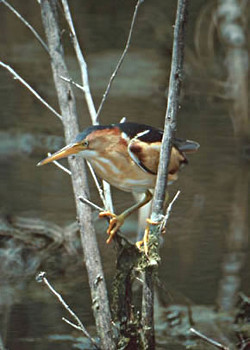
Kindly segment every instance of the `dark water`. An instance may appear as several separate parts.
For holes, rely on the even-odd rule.
[[[162,264],[160,268],[160,277],[166,284],[173,303],[189,303],[227,307],[227,297],[232,302],[223,288],[228,280],[225,276],[225,266],[240,266],[230,276],[233,296],[239,289],[249,295],[250,283],[249,277],[248,212],[249,196],[248,192],[249,176],[249,164],[243,161],[237,148],[229,111],[231,105],[213,94],[200,71],[196,70],[190,55],[193,49],[194,20],[204,4],[201,0],[191,3],[186,67],[189,71],[184,87],[178,122],[178,136],[197,140],[201,145],[199,152],[190,156],[190,164],[183,171],[178,182],[170,188],[170,197],[181,189],[181,194],[174,207],[162,248]],[[0,306],[1,336],[7,349],[67,349],[76,343],[78,334],[60,320],[65,313],[48,290],[35,282],[36,272],[45,267],[51,281],[77,313],[85,325],[89,327],[94,324],[92,314],[86,273],[82,266],[81,249],[78,257],[67,256],[61,248],[42,255],[30,247],[21,251],[9,243],[8,255],[2,248],[7,246],[4,236],[1,247],[1,260],[7,263],[1,270],[1,293]],[[36,164],[50,150],[43,146],[32,148],[28,139],[22,135],[52,135],[63,136],[62,127],[59,120],[36,100],[29,92],[9,75],[5,70],[1,69],[0,103],[1,107],[1,130],[5,136],[1,142],[1,172],[0,176],[2,216],[38,218],[64,226],[76,220],[69,176],[52,166],[37,169]],[[153,3],[145,2],[140,12],[130,51],[116,79],[109,97],[104,107],[101,119],[102,123],[117,122],[125,115],[128,120],[147,123],[158,127],[162,126],[166,107],[165,88],[167,84],[171,49],[171,27],[174,17],[175,1]],[[89,66],[90,82],[95,101],[99,102],[108,80],[125,42],[134,5],[132,1],[118,3],[111,0],[103,5],[98,2],[72,2],[78,34]],[[9,64],[47,100],[58,109],[47,55],[23,24],[1,4],[0,19],[0,48],[2,60]],[[111,284],[114,268],[115,253],[112,246],[105,246],[106,235],[101,232],[98,236],[108,284]],[[42,33],[39,5],[32,1],[26,1],[25,6],[19,1],[12,1],[13,5]],[[132,196],[113,190],[117,213],[132,203]],[[81,94],[77,91],[80,125],[85,126],[91,123]],[[79,82],[79,72],[68,43],[66,50],[72,77]],[[52,335],[76,335],[63,342],[58,342]],[[124,232],[134,230],[136,216],[124,227]],[[202,88],[199,95],[191,88],[196,80]],[[97,194],[91,199],[98,202]],[[24,246],[20,239],[20,247]]]

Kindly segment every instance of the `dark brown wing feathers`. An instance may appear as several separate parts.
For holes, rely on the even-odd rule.
[[[134,134],[132,139],[128,146],[128,150],[131,157],[137,164],[140,167],[145,171],[152,174],[156,175],[157,173],[162,136],[162,131],[151,127],[143,126],[145,130],[150,130],[141,136],[140,135],[143,131],[143,129],[139,128],[138,133],[139,135]],[[174,139],[171,154],[169,165],[169,180],[175,180],[177,177],[177,173],[182,165],[188,163],[185,153],[196,152],[200,145],[196,142],[188,140]]]

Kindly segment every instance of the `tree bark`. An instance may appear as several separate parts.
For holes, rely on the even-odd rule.
[[[87,182],[84,159],[77,158],[75,159],[69,159],[69,163],[72,174],[72,183],[74,194],[82,244],[91,293],[93,311],[96,323],[97,331],[101,341],[101,349],[115,349],[115,344],[111,324],[111,317],[106,286],[94,229],[92,222],[92,217],[90,208],[86,204],[79,202],[79,196],[88,197]],[[60,76],[69,77],[68,71],[65,62],[63,49],[60,38],[60,32],[57,15],[56,0],[41,0],[41,11],[43,23],[48,43],[51,60],[51,65],[58,98],[59,104],[63,118],[63,123],[66,143],[70,143],[79,132],[77,118],[75,97],[71,88],[70,84],[62,80]]]
[[[142,341],[144,345],[144,349],[155,349],[154,318],[154,274],[158,266],[160,259],[158,248],[159,246],[160,224],[163,215],[165,198],[167,187],[168,167],[170,156],[170,152],[172,144],[172,139],[176,130],[178,107],[179,109],[179,99],[182,77],[184,50],[184,42],[188,0],[178,0],[175,25],[174,30],[173,48],[169,84],[167,108],[165,118],[164,132],[161,149],[156,186],[153,199],[151,219],[154,222],[160,222],[157,226],[151,226],[149,237],[149,247],[151,244],[151,250],[149,248],[148,265],[145,269],[144,276],[144,283],[142,301],[142,320],[143,330]]]
[[[185,26],[187,19],[187,14],[188,0],[178,0],[176,18],[174,29],[173,49],[172,56],[170,77],[169,82],[167,108],[165,118],[164,132],[162,144],[157,179],[153,201],[152,214],[152,220],[159,221],[164,209],[164,203],[167,186],[168,167],[170,156],[170,152],[172,144],[172,139],[175,133],[177,125],[177,115],[179,107],[179,100],[183,70],[184,46],[185,30]]]

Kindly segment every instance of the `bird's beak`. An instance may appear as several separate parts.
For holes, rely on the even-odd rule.
[[[76,154],[84,149],[82,145],[79,143],[71,143],[53,154],[50,156],[49,156],[43,160],[38,163],[37,166],[41,166],[59,159],[63,158]]]

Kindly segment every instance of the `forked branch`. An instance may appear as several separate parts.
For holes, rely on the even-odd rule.
[[[99,348],[95,340],[93,339],[84,326],[81,321],[75,313],[69,306],[65,301],[60,293],[58,293],[48,280],[45,272],[41,272],[37,275],[36,279],[38,283],[43,282],[48,288],[56,297],[62,305],[67,311],[75,320],[77,324],[77,325],[71,322],[64,318],[63,319],[64,321],[68,323],[75,328],[76,328],[82,331],[85,336],[89,339],[96,349],[100,349]]]

